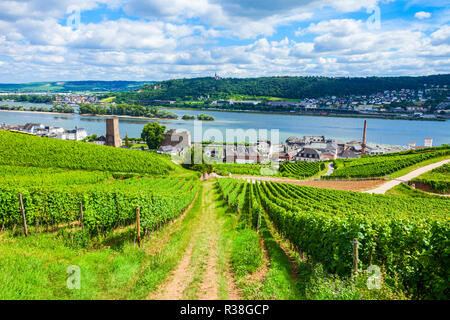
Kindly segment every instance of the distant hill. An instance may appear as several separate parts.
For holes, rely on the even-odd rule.
[[[186,100],[203,96],[208,96],[212,99],[230,98],[234,95],[242,95],[254,97],[276,97],[288,99],[316,98],[327,96],[340,96],[353,94],[364,95],[380,92],[385,90],[416,89],[430,87],[431,85],[450,86],[450,74],[413,77],[372,77],[348,78],[342,77],[338,78],[324,77],[274,77],[252,78],[228,78],[218,79],[211,77],[162,81],[155,84],[143,86],[141,89],[122,93],[116,95],[116,101],[120,102],[133,101],[137,102],[157,99]]]
[[[133,90],[152,83],[152,81],[67,81],[61,82],[39,82],[19,84],[0,84],[0,92],[20,92],[24,93],[37,92],[47,92],[51,93],[58,92],[120,92]]]

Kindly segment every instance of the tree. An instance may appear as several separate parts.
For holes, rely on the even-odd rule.
[[[166,128],[167,127],[159,124],[160,123],[154,122],[150,122],[146,125],[145,125],[141,134],[141,138],[145,141],[148,146],[150,150],[158,149],[160,147],[161,143],[164,139],[164,135]]]
[[[125,141],[125,147],[130,148],[131,148],[131,143],[129,142],[129,138],[127,133],[126,132]]]

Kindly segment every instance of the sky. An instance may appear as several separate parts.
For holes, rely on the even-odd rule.
[[[143,81],[212,76],[216,73],[222,77],[294,76],[408,76],[450,73],[450,1],[434,0],[202,0],[0,0],[0,83],[17,83],[43,81],[107,80],[134,80]]]

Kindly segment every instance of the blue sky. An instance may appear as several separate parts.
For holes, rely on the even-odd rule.
[[[226,77],[249,77],[279,75],[364,76],[426,75],[450,72],[450,2],[431,0],[338,0],[135,0],[1,0],[0,5],[0,82],[9,83],[40,81],[97,80],[152,80],[219,75]]]

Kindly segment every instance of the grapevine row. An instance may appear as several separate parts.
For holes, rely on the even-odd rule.
[[[348,274],[352,267],[352,239],[357,238],[360,243],[360,257],[364,268],[371,264],[383,265],[389,275],[398,277],[406,288],[414,295],[425,297],[444,298],[448,295],[447,274],[450,267],[450,256],[448,249],[450,242],[450,199],[425,199],[386,195],[375,195],[267,182],[252,184],[250,188],[280,233],[287,238],[298,248],[317,261],[321,262],[329,272],[335,272],[339,274]],[[227,185],[227,190],[233,189],[233,185],[242,184],[231,179],[219,179],[219,184]]]
[[[425,152],[413,153],[406,153],[387,155],[365,157],[343,162],[344,166],[338,167],[330,176],[321,178],[351,178],[374,177],[379,177],[391,174],[402,169],[413,165],[423,161],[439,157],[450,155],[450,147],[441,147],[434,150],[430,150]]]
[[[58,168],[63,168],[73,170],[92,170],[116,172],[129,172],[156,175],[166,175],[175,170],[175,165],[170,162],[170,158],[148,152],[137,152],[133,150],[114,148],[79,142],[31,136],[22,134],[0,131],[0,165],[21,166],[25,166],[47,168],[51,167]]]
[[[22,218],[19,207],[18,194],[22,194],[24,207],[28,224],[54,225],[77,222],[80,218],[80,202],[83,209],[83,225],[91,233],[106,232],[122,225],[127,225],[136,221],[136,206],[140,207],[142,229],[151,230],[175,218],[192,202],[197,192],[199,184],[197,180],[189,179],[134,178],[130,179],[81,185],[27,186],[0,185],[0,223],[8,229],[20,223]]]

